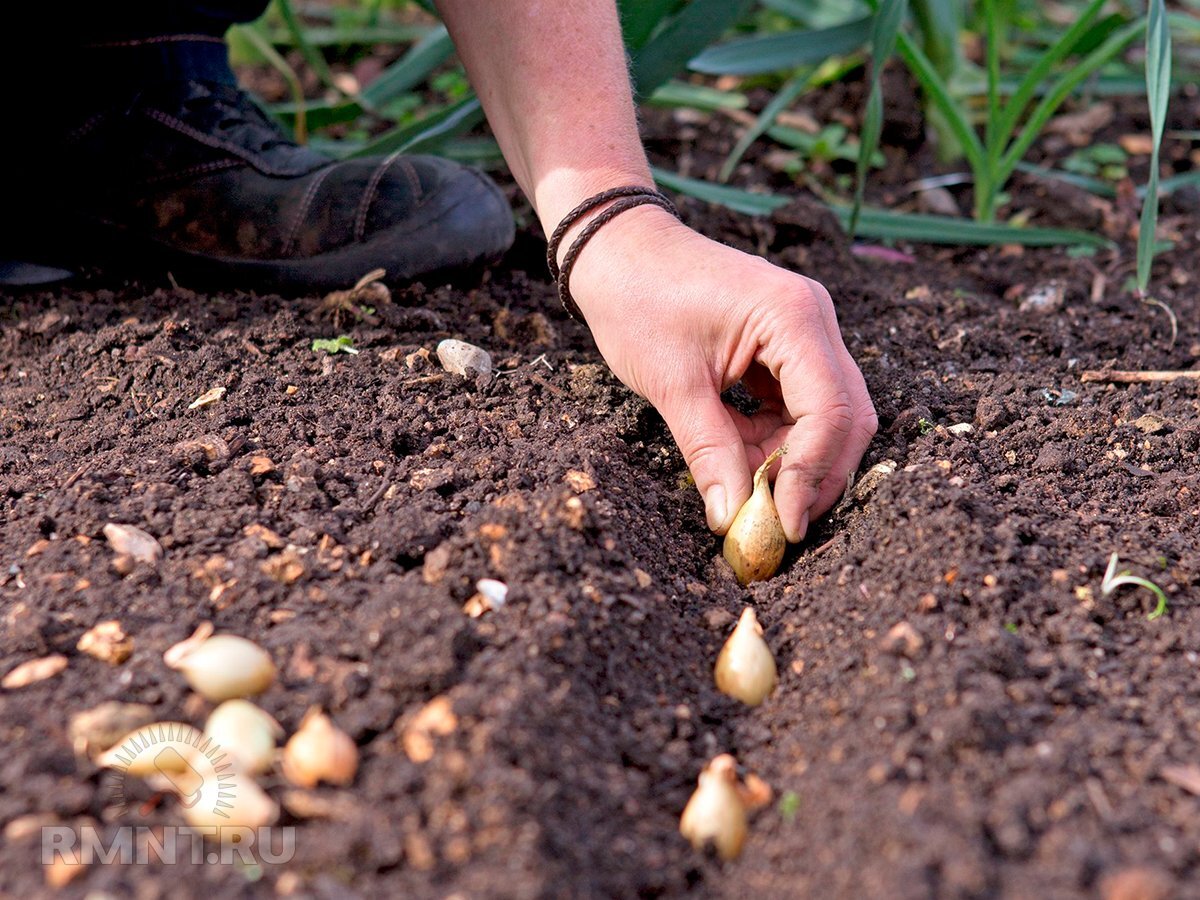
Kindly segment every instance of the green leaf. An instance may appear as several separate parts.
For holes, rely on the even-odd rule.
[[[354,348],[353,338],[348,335],[342,335],[332,339],[314,339],[311,346],[313,352],[323,351],[331,356],[340,352],[355,355],[360,351]]]
[[[390,65],[362,91],[362,99],[374,107],[382,106],[398,96],[407,92],[423,82],[433,70],[446,61],[454,51],[454,45],[444,26],[438,26],[410,48],[402,57]]]
[[[869,16],[840,25],[820,30],[797,30],[775,35],[753,37],[733,41],[710,48],[692,58],[687,67],[699,73],[718,75],[725,74],[741,75],[759,74],[794,68],[801,65],[822,63],[832,56],[850,53],[863,47],[870,37],[874,16]]]
[[[709,86],[671,80],[657,88],[645,102],[650,105],[664,107],[687,107],[701,110],[744,109],[748,106],[748,99],[744,93],[720,90]]]
[[[638,95],[647,96],[673,76],[685,70],[690,59],[703,49],[711,44],[739,19],[748,5],[748,0],[692,0],[647,42],[633,54],[632,69],[633,81]]]
[[[434,152],[449,140],[465,133],[483,121],[484,115],[478,100],[473,93],[463,99],[423,118],[409,125],[397,127],[372,140],[349,155],[354,157],[385,154],[397,151],[409,153]]]
[[[1152,263],[1155,253],[1155,233],[1157,225],[1159,199],[1158,194],[1160,145],[1165,124],[1171,84],[1171,38],[1164,0],[1150,0],[1146,40],[1146,87],[1153,143],[1148,183],[1141,213],[1136,257],[1137,267],[1137,286],[1139,294],[1144,297],[1149,285]]]
[[[878,147],[883,126],[882,70],[893,53],[907,10],[907,0],[884,0],[874,17],[871,40],[871,82],[863,121],[858,157],[856,163],[854,197],[848,230],[852,236],[855,232],[864,196],[866,176],[871,160]]]
[[[1139,20],[1113,34],[1098,48],[1079,61],[1055,83],[1034,109],[1018,136],[1008,148],[994,173],[996,187],[1006,180],[1058,108],[1079,84],[1125,49],[1145,27],[1145,22]]]
[[[338,91],[332,73],[322,52],[308,40],[303,26],[293,8],[290,0],[274,0],[275,6],[301,55],[317,75],[323,85]]]
[[[341,47],[357,45],[388,44],[401,44],[419,40],[430,30],[430,26],[387,23],[367,26],[317,26],[304,28],[304,36],[308,43],[315,47]],[[286,47],[295,45],[294,35],[288,29],[275,29],[268,32],[268,38],[273,45]]]
[[[1072,230],[1014,226],[1002,223],[986,223],[973,220],[931,215],[896,212],[865,207],[861,210],[857,236],[881,240],[906,240],[915,242],[954,245],[993,245],[1014,243],[1032,246],[1080,245],[1104,248],[1111,246],[1107,240],[1095,233]],[[849,223],[851,211],[850,206],[834,205],[832,209],[845,228]]]
[[[1072,25],[1048,50],[1041,54],[1019,83],[1016,90],[1009,99],[995,128],[998,139],[992,157],[994,163],[999,161],[1001,146],[1009,141],[1021,117],[1039,89],[1044,85],[1054,67],[1069,55],[1087,33],[1090,25],[1103,6],[1106,0],[1091,0]]]
[[[619,4],[619,8],[622,30],[626,46],[631,51],[636,51],[644,46],[664,19],[678,7],[680,0],[623,0]]]
[[[767,215],[791,202],[788,198],[780,197],[772,194],[754,193],[740,189],[707,181],[685,177],[653,166],[652,173],[656,182],[665,187],[710,203],[717,204],[747,215]]]

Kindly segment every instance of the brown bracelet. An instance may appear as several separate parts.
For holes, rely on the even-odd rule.
[[[585,245],[599,229],[621,213],[638,206],[652,204],[662,208],[678,218],[679,214],[671,200],[657,190],[640,186],[624,186],[601,192],[585,200],[567,214],[555,229],[548,242],[547,262],[551,275],[556,280],[560,300],[565,310],[578,321],[585,321],[582,312],[569,292],[569,278],[577,258]],[[557,261],[558,249],[565,234],[580,218],[597,207],[614,199],[618,200],[585,226],[569,247],[560,267]]]

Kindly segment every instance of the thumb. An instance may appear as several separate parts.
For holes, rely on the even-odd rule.
[[[727,531],[735,515],[750,494],[752,483],[744,444],[728,408],[724,404],[715,388],[705,385],[690,393],[682,392],[670,396],[658,408],[681,451],[698,488],[705,501],[707,522],[711,530],[723,535]]]

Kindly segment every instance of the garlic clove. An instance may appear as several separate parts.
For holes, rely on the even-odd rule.
[[[738,581],[743,585],[770,578],[778,568],[783,558],[787,543],[780,518],[772,496],[768,475],[771,465],[788,451],[785,447],[780,447],[769,455],[754,475],[752,494],[739,510],[724,539],[723,554],[733,569]]]
[[[753,608],[747,607],[742,613],[737,625],[720,652],[714,671],[716,685],[719,691],[751,706],[758,706],[772,693],[778,682],[777,667]]]
[[[735,759],[728,754],[721,754],[713,759],[700,774],[697,787],[686,805],[680,820],[680,832],[698,851],[712,843],[722,860],[732,860],[740,854],[748,831],[746,810],[739,795]]]
[[[313,788],[321,781],[341,786],[349,785],[354,779],[358,764],[358,748],[348,734],[337,728],[329,717],[315,707],[308,711],[299,729],[288,742],[283,752],[282,767],[283,773],[288,780],[301,787]]]
[[[277,742],[283,735],[283,730],[277,721],[263,710],[246,700],[235,699],[222,702],[210,715],[203,732],[234,759],[241,770],[251,774],[260,774],[270,769],[274,761]]]
[[[262,648],[250,641],[235,635],[212,635],[211,623],[203,623],[192,637],[168,649],[162,658],[169,667],[181,671],[191,687],[206,698],[215,702],[262,693],[272,684],[275,674],[275,667],[269,655]]]

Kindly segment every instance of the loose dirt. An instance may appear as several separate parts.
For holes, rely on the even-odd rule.
[[[160,658],[204,620],[262,643],[281,673],[260,703],[291,731],[318,704],[358,742],[363,762],[353,787],[292,794],[278,776],[263,780],[298,831],[295,859],[268,867],[91,865],[64,893],[128,896],[709,897],[1200,897],[1200,804],[1177,767],[1200,767],[1199,404],[1196,381],[1124,386],[1080,381],[1085,369],[1190,369],[1200,360],[1194,221],[1167,218],[1180,243],[1156,265],[1157,296],[1179,315],[1180,337],[1171,345],[1165,316],[1123,291],[1129,256],[915,248],[912,264],[857,256],[829,220],[802,202],[762,221],[683,202],[690,224],[823,280],[836,299],[846,340],[872,388],[883,424],[862,468],[890,459],[897,470],[820,524],[771,581],[739,589],[705,527],[702,505],[658,415],[609,376],[585,332],[559,312],[531,232],[480,285],[414,287],[340,330],[318,317],[319,299],[194,292],[96,279],[69,290],[0,298],[0,669],[59,653],[69,662],[57,676],[0,694],[0,820],[114,827],[102,772],[72,750],[70,717],[110,699],[149,705],[157,718],[202,722],[209,709]],[[677,833],[678,817],[706,760],[726,750],[773,786],[777,801],[756,815],[744,856],[726,865],[690,849]],[[754,603],[780,665],[781,687],[752,711],[715,693],[710,667],[744,604]],[[487,347],[502,373],[486,384],[448,375],[417,353],[450,336]],[[0,852],[0,887],[14,897],[43,892],[36,839],[14,825]],[[116,568],[102,530],[109,521],[137,525],[162,543],[163,561]],[[1167,591],[1169,612],[1151,622],[1152,596],[1132,587],[1104,597],[1100,581],[1111,553]],[[136,645],[117,667],[75,650],[83,631],[115,618]],[[509,584],[507,604],[473,619],[461,611],[483,576]],[[413,741],[413,719],[434,698],[444,698],[438,732]],[[313,352],[312,340],[350,333],[359,356]],[[161,799],[132,824],[179,824],[174,800]],[[1021,301],[1051,281],[1061,285],[1061,304],[1022,310]],[[218,386],[224,396],[192,410],[188,404]],[[1027,182],[1029,203],[1055,204]]]

